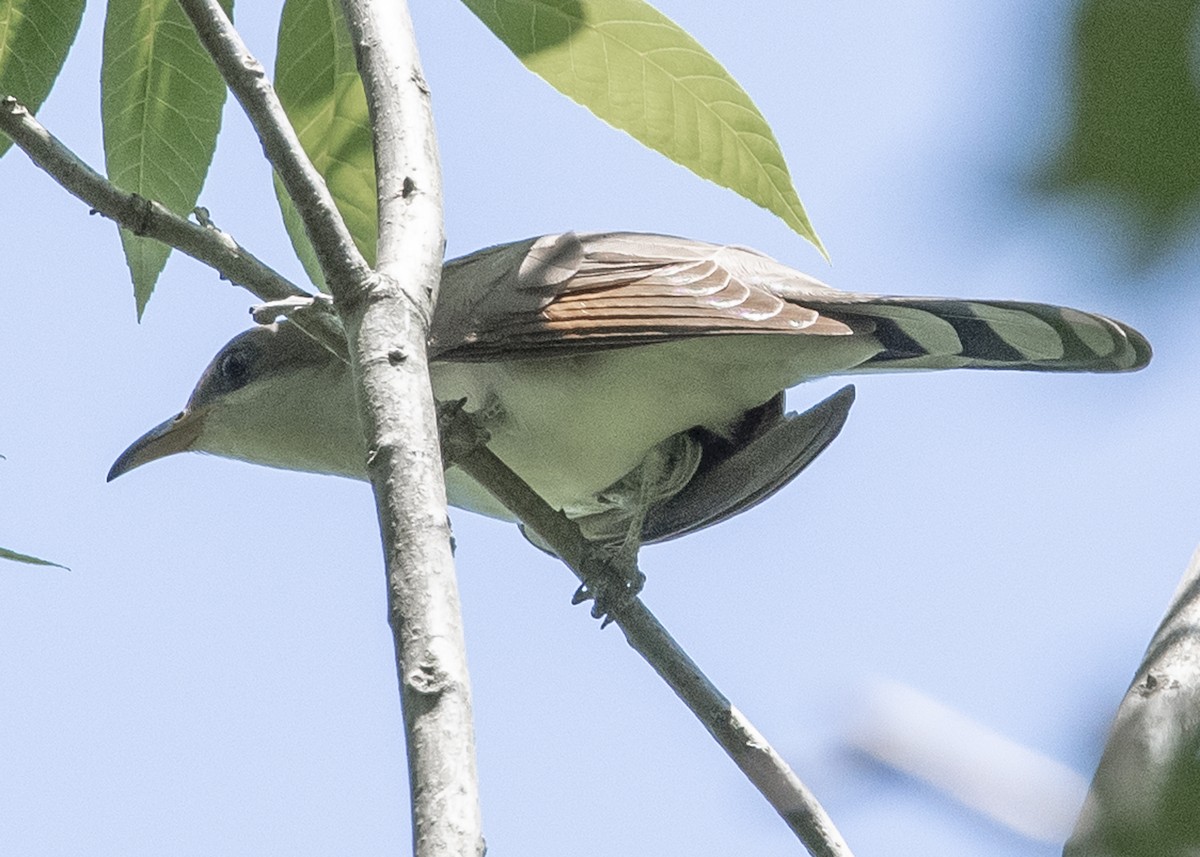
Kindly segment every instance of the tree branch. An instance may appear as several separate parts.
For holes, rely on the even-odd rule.
[[[242,286],[265,302],[312,296],[246,251],[229,235],[210,224],[199,225],[175,214],[158,202],[121,190],[95,171],[45,128],[14,97],[0,97],[0,128],[32,161],[69,192],[89,205],[91,209],[139,235],[153,238],[173,247],[217,270],[225,279]],[[295,318],[298,325],[344,360],[348,360],[344,333],[334,316],[315,313]]]
[[[637,597],[609,613],[629,643],[656,671],[700,721],[731,759],[781,816],[812,855],[819,857],[851,857],[850,849],[823,807],[757,729],[714,685]],[[580,580],[585,583],[596,556],[593,545],[582,535],[577,525],[561,512],[555,510],[522,479],[482,443],[447,446],[451,462],[493,493],[496,497],[555,552]],[[449,437],[468,438],[479,434],[471,416],[458,408],[447,407],[442,416],[443,432]]]
[[[250,52],[217,0],[178,0],[229,88],[241,105],[258,134],[268,160],[277,173],[301,216],[308,236],[335,300],[358,300],[366,289],[372,272],[354,242],[321,175],[307,156],[261,64]]]
[[[449,536],[446,496],[435,406],[430,384],[426,341],[441,273],[444,249],[441,179],[431,109],[407,5],[403,0],[342,0],[370,113],[375,156],[379,221],[377,273],[369,299],[341,309],[365,396],[360,397],[361,416],[368,435],[378,438],[369,466],[388,555],[388,579],[408,742],[415,850],[417,856],[482,854],[484,850],[465,642]]]
[[[428,325],[440,275],[443,246],[439,174],[430,113],[411,26],[404,3],[346,2],[347,18],[358,34],[356,48],[372,113],[376,156],[381,166],[378,190],[385,266],[373,273],[359,253],[321,177],[306,155],[260,63],[251,55],[216,0],[179,0],[221,73],[258,132],[267,155],[300,213],[345,327],[368,452],[367,467],[375,493],[388,570],[389,605],[405,719],[413,808],[415,853],[420,856],[483,854],[466,662],[435,415],[426,354]],[[410,174],[420,175],[425,185],[415,194]],[[380,31],[382,15],[388,15],[386,37]],[[401,145],[405,139],[422,141],[417,148]]]
[[[347,19],[358,53],[359,68],[376,137],[374,149],[377,182],[381,190],[379,201],[379,235],[377,268],[382,274],[406,273],[412,253],[420,251],[419,281],[439,286],[445,246],[440,231],[434,243],[419,227],[442,221],[442,182],[429,91],[425,83],[406,3],[343,0]],[[410,300],[430,313],[437,298],[412,283],[408,289]],[[420,123],[412,122],[414,116],[423,117]],[[407,281],[394,277],[403,288]]]

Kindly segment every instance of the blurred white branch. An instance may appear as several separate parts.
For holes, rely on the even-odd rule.
[[[865,710],[848,739],[853,745],[883,763],[928,783],[963,804],[1029,838],[1050,843],[1062,842],[1067,838],[1086,791],[1086,779],[1065,765],[1010,739],[910,687],[894,682],[878,681],[869,690]]]

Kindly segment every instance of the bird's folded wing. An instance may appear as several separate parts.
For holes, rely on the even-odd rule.
[[[751,250],[715,245],[666,236],[629,233],[578,234],[564,233],[486,249],[446,264],[431,333],[431,355],[437,359],[469,361],[504,358],[541,357],[650,343],[688,336],[745,333],[804,333],[842,336],[853,332],[850,324],[826,316],[794,299],[805,295],[834,297],[843,294]]]

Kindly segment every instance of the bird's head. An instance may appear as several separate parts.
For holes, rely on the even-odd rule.
[[[289,322],[246,330],[224,346],[207,366],[182,412],[145,433],[118,457],[107,475],[109,481],[143,464],[179,452],[198,451],[275,467],[364,478],[365,455],[349,367]]]

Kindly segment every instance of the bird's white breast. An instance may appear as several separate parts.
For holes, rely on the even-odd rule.
[[[440,400],[467,399],[467,410],[479,414],[491,435],[490,448],[557,509],[583,511],[594,496],[639,465],[647,452],[669,436],[700,425],[719,433],[728,430],[744,411],[763,403],[780,391],[805,379],[843,370],[869,357],[878,347],[854,337],[757,336],[703,337],[632,348],[598,351],[572,357],[481,363],[438,363],[432,367],[435,396]],[[447,473],[451,502],[483,513],[503,516],[500,509],[461,473]]]

